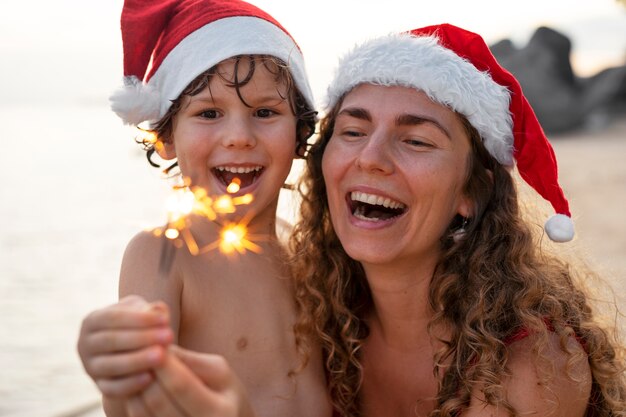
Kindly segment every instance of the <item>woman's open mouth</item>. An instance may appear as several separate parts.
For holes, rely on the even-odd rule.
[[[227,187],[237,178],[239,182],[239,188],[243,189],[251,185],[259,178],[265,168],[261,166],[248,166],[244,167],[240,166],[218,166],[213,169],[214,175]]]
[[[355,191],[349,194],[347,199],[352,213],[356,218],[367,221],[374,222],[388,220],[400,216],[406,212],[406,205],[402,203],[386,197]]]

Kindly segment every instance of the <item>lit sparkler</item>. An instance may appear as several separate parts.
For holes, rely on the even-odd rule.
[[[259,253],[262,248],[251,241],[247,231],[246,222],[242,221],[238,223],[228,223],[221,228],[218,240],[204,247],[199,247],[190,230],[191,223],[190,214],[197,214],[215,222],[221,214],[231,214],[236,212],[236,206],[250,204],[253,200],[252,194],[231,197],[227,194],[212,198],[208,196],[206,190],[199,187],[190,187],[189,179],[185,178],[182,185],[174,186],[166,206],[168,222],[165,231],[155,230],[154,234],[159,235],[163,234],[166,238],[173,241],[176,246],[181,247],[181,240],[193,256],[202,253],[218,248],[222,253],[229,255],[236,252],[243,254],[247,250]],[[241,180],[235,177],[227,189],[228,194],[235,194],[240,190]]]
[[[225,254],[230,254],[236,251],[241,254],[245,253],[246,248],[258,254],[261,250],[260,247],[246,238],[247,230],[244,224],[228,224],[221,230],[221,239],[219,245],[220,251]]]

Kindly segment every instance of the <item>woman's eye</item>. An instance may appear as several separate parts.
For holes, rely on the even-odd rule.
[[[258,109],[256,112],[256,116],[260,118],[267,118],[272,116],[272,115],[276,114],[273,110],[262,108],[264,109]]]
[[[343,136],[346,136],[352,138],[356,138],[364,136],[364,133],[358,131],[352,130],[344,130],[342,133]]]
[[[218,112],[215,110],[205,110],[200,113],[199,114],[200,117],[208,119],[213,119],[218,117]]]
[[[403,141],[409,145],[416,147],[432,147],[433,145],[429,143],[419,139],[406,139]]]

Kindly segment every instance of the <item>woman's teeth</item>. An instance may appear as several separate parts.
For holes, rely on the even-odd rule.
[[[372,205],[377,205],[392,209],[404,209],[405,205],[399,202],[384,197],[366,193],[360,192],[352,192],[351,197],[352,201],[360,202]]]
[[[403,214],[406,208],[404,204],[386,197],[360,192],[351,192],[350,197],[352,203],[352,212],[354,216],[362,220],[373,222],[390,219]]]

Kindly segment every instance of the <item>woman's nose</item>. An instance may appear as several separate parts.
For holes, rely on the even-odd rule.
[[[392,158],[391,158],[388,139],[384,133],[373,133],[367,140],[360,149],[356,159],[356,165],[361,169],[368,172],[387,175],[393,172],[394,168],[394,163]]]

